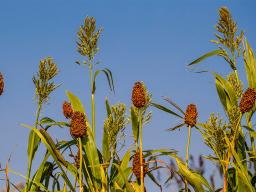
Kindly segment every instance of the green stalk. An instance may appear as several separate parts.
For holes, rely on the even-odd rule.
[[[90,72],[90,76],[91,90],[91,106],[92,122],[92,131],[94,139],[95,139],[95,99],[93,91],[93,66],[90,60],[89,68]]]
[[[186,166],[188,169],[189,157],[189,148],[190,144],[191,132],[191,127],[189,124],[188,129],[188,135],[186,149]],[[189,181],[185,180],[185,191],[188,192],[188,182]]]
[[[82,150],[82,142],[80,137],[79,140],[79,178],[80,192],[83,192],[83,184],[82,169],[82,163],[83,159],[82,152],[83,148]]]
[[[27,173],[26,179],[27,178],[25,189],[25,191],[28,191],[30,187],[29,181],[31,173],[32,164],[33,158],[33,153],[35,138],[35,134],[34,132],[31,133],[32,135],[31,149],[29,152],[28,164]],[[42,102],[39,102],[38,105],[36,115],[35,128],[37,129],[38,124],[39,120],[40,113],[42,106]]]
[[[143,192],[144,190],[144,175],[143,170],[144,172],[143,167],[144,167],[143,162],[143,157],[142,153],[143,149],[142,134],[142,115],[140,112],[139,117],[139,132],[140,148],[140,177],[141,191]]]
[[[228,188],[228,171],[230,159],[232,156],[232,148],[230,151],[230,147],[234,147],[235,146],[234,142],[235,143],[237,135],[239,131],[240,122],[242,117],[242,115],[241,113],[238,119],[240,120],[238,120],[235,128],[235,132],[233,136],[233,138],[230,145],[229,145],[227,153],[227,158],[225,164],[225,166],[223,170],[223,176],[224,174],[223,181],[223,190],[221,191],[226,192],[227,192]],[[243,133],[242,131],[241,129],[241,133]]]
[[[94,140],[95,138],[95,98],[93,93],[91,96],[92,107],[91,105],[92,111],[92,129]]]

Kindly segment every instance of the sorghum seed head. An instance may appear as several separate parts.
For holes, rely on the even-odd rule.
[[[73,137],[76,138],[82,137],[87,135],[87,126],[85,116],[82,112],[77,111],[76,110],[73,114],[71,119],[70,132]]]
[[[192,104],[189,104],[187,107],[185,114],[184,121],[186,125],[187,123],[187,125],[192,127],[196,125],[195,124],[197,123],[197,118],[198,114],[197,110],[196,105]]]
[[[256,99],[256,89],[254,88],[249,88],[243,93],[240,103],[240,105],[239,105],[241,113],[249,112],[251,110],[255,103]]]
[[[2,74],[1,73],[0,71],[0,94],[1,96],[4,90],[4,79]]]
[[[141,176],[141,171],[140,156],[140,152],[138,151],[134,154],[133,161],[133,166],[132,170],[137,179],[140,180]],[[148,171],[148,167],[146,163],[145,164],[145,160],[142,154],[143,170],[143,176],[145,176],[145,175]]]
[[[72,107],[70,103],[66,101],[64,101],[63,106],[63,115],[68,119],[72,117],[73,111]]]
[[[132,102],[135,107],[140,108],[144,107],[147,104],[148,100],[147,92],[145,86],[142,82],[136,82],[133,87],[132,94]]]

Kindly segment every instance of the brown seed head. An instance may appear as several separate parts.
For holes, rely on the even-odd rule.
[[[72,116],[71,121],[70,132],[73,137],[76,138],[82,137],[87,135],[87,128],[85,116],[82,112],[76,111],[75,111]]]
[[[256,89],[254,88],[249,88],[243,93],[240,103],[240,105],[239,105],[241,113],[249,112],[252,108],[253,107],[256,100]]]
[[[72,117],[73,111],[72,107],[70,103],[66,101],[64,101],[63,106],[63,115],[68,119]]]
[[[141,176],[140,157],[140,153],[138,150],[134,155],[133,162],[133,166],[132,170],[137,179],[140,180]],[[148,171],[148,167],[143,156],[142,155],[143,162],[142,160],[143,164],[143,174],[145,177],[145,175]]]
[[[136,82],[133,87],[132,94],[132,102],[135,107],[140,108],[144,107],[147,104],[148,100],[147,92],[145,87],[143,83],[141,82]]]
[[[196,125],[195,124],[197,123],[197,118],[198,114],[197,110],[196,105],[193,104],[189,104],[187,107],[184,120],[185,124],[187,124],[187,125],[192,127]]]
[[[1,73],[0,71],[0,94],[1,96],[4,90],[4,79],[2,74]]]

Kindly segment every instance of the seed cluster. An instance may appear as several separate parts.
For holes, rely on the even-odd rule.
[[[82,112],[77,111],[76,110],[73,114],[71,119],[70,132],[73,137],[76,138],[82,137],[87,135],[87,128],[85,116]]]
[[[242,96],[239,107],[240,107],[241,114],[242,113],[249,112],[252,108],[253,107],[256,100],[256,89],[254,88],[248,88],[244,93]]]
[[[97,30],[96,29],[96,20],[92,17],[86,17],[84,21],[84,25],[81,26],[79,30],[78,35],[79,40],[77,43],[77,49],[80,54],[84,56],[87,56],[89,60],[93,60],[93,59],[95,55],[98,51],[99,50],[97,45],[98,41],[99,38],[102,31],[102,29],[101,28]]]
[[[63,114],[67,119],[71,118],[73,114],[73,110],[71,104],[69,102],[65,101],[64,100],[63,107]]]
[[[2,74],[0,71],[0,94],[1,96],[4,90],[4,79]]]
[[[136,82],[133,87],[132,94],[132,102],[135,107],[140,108],[144,107],[146,105],[147,101],[147,94],[144,84],[141,82]]]
[[[186,125],[187,123],[187,125],[192,127],[196,125],[195,124],[197,123],[197,118],[198,114],[197,110],[196,105],[192,104],[189,104],[187,107],[185,114],[184,121]]]
[[[134,155],[133,162],[133,166],[132,170],[137,179],[140,180],[141,176],[141,170],[140,157],[140,153],[138,150]],[[143,176],[145,176],[145,175],[148,171],[148,167],[145,163],[145,160],[143,156],[142,155],[143,162],[142,160],[143,164]]]

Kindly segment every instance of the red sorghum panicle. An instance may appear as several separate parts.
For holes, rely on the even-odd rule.
[[[240,103],[240,105],[239,105],[241,113],[249,112],[251,110],[255,103],[256,99],[256,89],[254,88],[249,88],[243,93]]]
[[[68,119],[72,117],[73,111],[72,107],[70,103],[66,101],[64,101],[63,106],[63,114],[67,119],[68,117]]]
[[[132,102],[135,107],[140,108],[144,107],[147,104],[148,100],[147,92],[145,87],[143,83],[141,82],[136,82],[133,87],[132,94]]]
[[[73,137],[76,138],[82,137],[87,135],[87,128],[86,121],[84,113],[77,111],[76,110],[73,114],[71,119],[70,132]]]
[[[196,105],[192,104],[189,104],[187,107],[185,114],[184,122],[189,126],[194,127],[197,122],[197,118],[198,114],[197,110]]]
[[[137,179],[140,180],[141,176],[140,157],[140,153],[138,150],[134,155],[133,162],[133,166],[132,170]],[[145,175],[148,171],[148,167],[143,156],[142,155],[143,162],[142,160],[143,164],[143,174],[145,177]]]
[[[2,74],[0,71],[0,94],[1,96],[4,90],[4,79]]]

